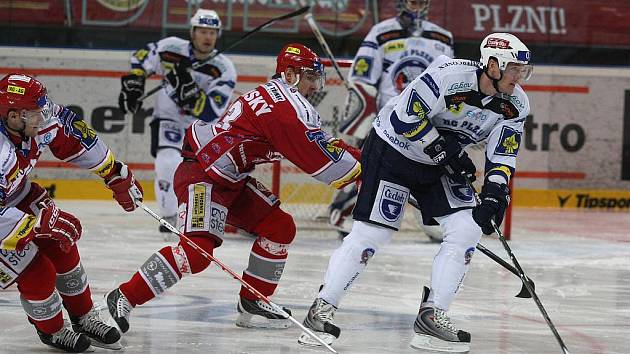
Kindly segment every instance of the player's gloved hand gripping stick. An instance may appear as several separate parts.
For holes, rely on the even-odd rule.
[[[307,12],[310,10],[310,6],[306,6],[287,14],[279,16],[269,20],[266,22],[246,33],[236,41],[224,48],[220,50],[215,50],[205,59],[191,64],[191,68],[194,70],[204,65],[218,55],[225,52],[230,50],[236,46],[255,33],[271,25],[276,22],[298,16]],[[162,83],[137,99],[138,102],[140,102],[152,95],[158,91],[163,87],[164,83]]]

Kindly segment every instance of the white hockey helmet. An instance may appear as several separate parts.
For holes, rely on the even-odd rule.
[[[216,11],[212,10],[203,9],[199,8],[196,12],[190,19],[190,27],[192,32],[195,27],[212,28],[218,30],[220,37],[222,29],[222,23]]]
[[[523,80],[527,81],[531,76],[533,69],[530,63],[531,53],[525,44],[515,36],[509,33],[492,33],[484,38],[480,46],[481,57],[480,61],[486,69],[487,68],[490,58],[494,58],[497,62],[501,71],[505,70],[509,63],[524,64],[524,71]]]

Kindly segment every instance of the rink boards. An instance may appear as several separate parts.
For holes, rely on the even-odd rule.
[[[622,167],[629,165],[630,151],[630,125],[630,100],[630,70],[584,67],[536,66],[533,79],[524,87],[530,99],[531,111],[520,145],[515,186],[516,191],[514,200],[515,206],[542,206],[580,208],[610,208],[624,210],[630,209],[630,181],[630,172]],[[78,109],[103,140],[113,147],[118,157],[129,162],[143,182],[148,198],[152,198],[152,159],[149,153],[150,131],[148,125],[151,120],[153,97],[147,99],[141,112],[134,117],[124,116],[117,108],[117,99],[120,87],[120,76],[128,70],[130,51],[74,50],[0,47],[0,73],[4,74],[18,70],[36,75],[45,82],[54,101]],[[40,164],[35,176],[45,184],[54,179],[57,197],[87,199],[110,198],[109,192],[100,187],[102,183],[83,171],[67,168],[48,155]],[[274,71],[275,63],[273,57],[229,55],[234,61],[239,75],[235,94],[244,93],[267,80]],[[327,130],[336,126],[346,93],[334,71],[327,70],[327,86],[315,103]],[[331,192],[329,188],[307,178],[294,182],[288,177],[281,190],[281,198],[286,199],[297,183],[306,185],[311,193],[284,202],[307,203],[319,203],[318,197],[327,199]],[[159,77],[148,81],[147,90],[160,83]],[[296,171],[287,165],[284,169],[288,176]]]

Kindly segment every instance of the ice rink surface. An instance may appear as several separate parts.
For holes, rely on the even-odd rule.
[[[535,282],[537,293],[571,353],[630,353],[630,214],[619,212],[601,212],[518,209],[513,214],[513,240],[509,243],[527,275]],[[185,278],[164,296],[135,309],[132,313],[130,330],[123,339],[125,353],[323,353],[327,350],[302,347],[296,342],[301,330],[294,328],[284,330],[246,330],[235,326],[237,296],[240,284],[214,265],[200,274]],[[341,353],[421,353],[409,347],[423,284],[428,284],[432,259],[439,246],[428,242],[426,236],[410,233],[398,233],[391,244],[377,254],[342,303],[334,318],[343,331],[333,346]],[[558,353],[562,352],[532,299],[514,298],[522,286],[519,279],[477,251],[465,283],[449,313],[455,325],[472,333],[471,353]],[[105,293],[130,277],[146,258],[165,244],[156,221],[141,210],[126,215],[114,202],[78,202],[60,201],[58,205],[80,217],[85,232],[79,243],[83,264],[88,274],[94,299],[99,302]],[[331,253],[340,244],[335,232],[298,230],[279,288],[273,299],[277,303],[291,308],[295,318],[301,321],[315,296]],[[40,342],[21,308],[17,290],[15,286],[0,292],[0,308],[3,323],[0,327],[0,353],[43,353],[51,351]],[[229,235],[214,255],[239,273],[246,267],[252,239],[242,235]],[[506,254],[496,238],[484,237],[481,243],[507,260]],[[96,348],[97,353],[110,352]]]

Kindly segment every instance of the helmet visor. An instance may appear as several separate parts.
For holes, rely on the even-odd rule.
[[[524,82],[528,81],[531,77],[533,72],[533,66],[529,64],[525,64],[509,63],[505,70],[505,74],[515,78],[520,82]]]
[[[302,71],[301,79],[313,84],[316,87],[317,91],[322,91],[325,85],[326,76],[324,71],[317,70],[304,68]]]
[[[37,105],[39,108],[32,110],[22,110],[22,118],[27,126],[36,127],[42,128],[46,126],[50,123],[54,116],[54,103],[49,99],[46,94],[37,100]]]

